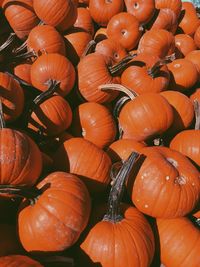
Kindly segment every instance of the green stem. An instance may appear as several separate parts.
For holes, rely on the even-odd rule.
[[[135,163],[138,159],[139,158],[139,154],[135,152],[132,152],[132,153],[129,157],[123,164],[121,168],[117,174],[115,179],[109,195],[108,205],[108,209],[106,214],[103,219],[105,221],[110,221],[114,223],[121,221],[123,219],[123,215],[121,214],[120,205],[124,190],[126,181],[128,178],[132,170]]]

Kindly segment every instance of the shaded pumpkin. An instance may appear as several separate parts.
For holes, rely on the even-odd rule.
[[[18,65],[14,67],[14,74],[21,79],[31,85],[31,78],[30,73],[31,67],[31,63],[27,62],[29,63],[24,63],[18,64]]]
[[[43,265],[27,256],[23,255],[10,255],[8,256],[0,257],[0,263],[2,267],[10,267],[8,266],[17,267],[17,266],[24,267],[43,267]]]
[[[196,98],[200,103],[200,88],[196,88],[194,92],[190,95],[190,98],[193,102]]]
[[[78,7],[77,10],[78,13],[77,18],[74,24],[74,27],[79,28],[87,32],[93,36],[94,34],[94,23],[90,14],[90,12],[88,8],[80,7]]]
[[[194,50],[190,52],[185,56],[185,60],[186,59],[192,62],[195,66],[197,70],[198,74],[198,81],[200,81],[200,51],[198,50]]]

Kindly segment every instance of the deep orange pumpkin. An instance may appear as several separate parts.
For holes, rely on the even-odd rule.
[[[54,165],[57,170],[69,171],[74,174],[79,176],[84,181],[88,188],[91,193],[93,194],[104,191],[110,182],[110,177],[111,161],[108,155],[101,149],[89,141],[83,138],[77,138],[72,138],[64,142],[58,149],[54,156]]]
[[[18,64],[18,65],[14,67],[14,74],[24,81],[31,85],[31,78],[30,76],[31,64],[29,61],[28,63],[24,63]]]
[[[196,50],[192,51],[185,56],[185,60],[186,59],[190,61],[195,65],[198,72],[198,81],[200,81],[200,52],[199,50]]]
[[[193,225],[194,224],[188,220],[190,219],[184,218],[178,218],[169,220],[165,220],[161,219],[157,220],[157,224],[159,236],[160,246],[161,259],[162,263],[166,266],[175,267],[186,267],[190,266],[191,267],[195,267],[199,266],[199,258],[200,236],[200,232],[198,228]]]
[[[33,0],[33,6],[35,11],[37,15],[45,24],[53,26],[57,28],[61,31],[64,31],[70,28],[75,23],[77,16],[77,4],[75,1],[71,0],[65,1],[67,0],[43,0],[37,1],[39,0]]]
[[[23,90],[18,82],[12,77],[8,74],[1,72],[0,73],[0,88],[1,100],[3,105],[3,109],[4,117],[5,121],[10,122],[15,121],[22,113],[24,106],[24,94]]]
[[[200,25],[196,30],[194,36],[194,40],[197,47],[200,48]]]
[[[190,161],[189,159],[179,152],[166,147],[149,147],[141,149],[141,153],[145,155],[144,160],[136,176],[129,180],[128,186],[134,204],[140,211],[153,217],[162,218],[171,218],[183,216],[192,211],[196,206],[200,197],[200,173]]]
[[[155,0],[155,5],[157,9],[159,9],[168,8],[174,11],[178,18],[179,14],[180,15],[182,7],[182,1],[180,0]]]
[[[58,93],[62,96],[64,96],[68,94],[72,89],[74,85],[75,81],[75,70],[72,64],[67,58],[62,55],[55,53],[51,53],[53,54],[44,54],[39,57],[31,66],[31,81],[33,86],[42,91],[44,91],[48,89],[52,81],[56,81],[60,83],[58,90],[57,88],[57,93]]]
[[[131,14],[126,12],[120,12],[111,18],[108,23],[107,28],[107,34],[108,38],[112,38],[115,42],[119,42],[125,49],[130,50],[134,49],[138,43],[140,38],[142,34],[142,29],[139,22],[134,15]]]
[[[17,266],[24,267],[42,267],[43,265],[27,256],[21,255],[10,255],[8,256],[0,257],[0,263],[1,267],[11,267],[9,266],[15,267],[19,267]]]
[[[193,102],[196,98],[200,103],[200,88],[196,88],[194,92],[190,95],[190,98]]]
[[[192,52],[192,51],[197,49],[197,47],[194,40],[190,35],[186,34],[179,34],[175,35],[176,54],[176,58],[181,57],[185,57],[188,53]]]
[[[91,34],[92,37],[94,34],[94,23],[90,14],[90,12],[88,8],[80,7],[78,7],[77,11],[78,13],[77,18],[74,24],[74,27],[79,28],[86,31],[87,32]]]
[[[4,0],[3,4],[2,5],[5,15],[9,23],[16,34],[20,39],[26,39],[30,31],[39,23],[39,19],[35,13],[33,6],[33,0],[19,0],[15,1],[11,0]]]
[[[40,182],[37,186],[38,189],[44,188],[35,200],[31,207],[29,200],[25,200],[19,211],[18,220],[18,231],[20,240],[26,251],[50,251],[48,252],[57,251],[62,251],[71,246],[77,241],[81,233],[87,225],[90,213],[90,197],[87,189],[81,180],[77,176],[63,172],[53,172]]]
[[[116,136],[117,130],[115,121],[111,113],[106,107],[102,105],[97,103],[88,102],[82,104],[78,106],[73,115],[73,119],[71,127],[72,134],[75,136],[82,136],[96,145],[101,148],[103,148],[113,142]]]

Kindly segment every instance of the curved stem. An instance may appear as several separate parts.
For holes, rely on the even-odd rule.
[[[130,97],[128,96],[124,96],[120,98],[115,104],[113,110],[113,114],[115,118],[118,118],[119,116],[119,114],[122,108],[126,102],[130,100]]]
[[[114,223],[121,221],[123,217],[120,210],[120,205],[124,190],[125,184],[125,183],[131,172],[135,163],[138,159],[139,158],[139,154],[135,152],[132,152],[132,153],[129,157],[123,164],[121,168],[117,174],[110,192],[109,196],[108,205],[108,209],[106,214],[103,219],[105,221],[110,221]]]
[[[196,119],[195,122],[195,130],[200,130],[200,102],[196,99],[195,98],[194,103],[195,118]]]
[[[126,94],[132,101],[134,99],[139,95],[132,90],[127,87],[124,86],[120,84],[104,84],[102,85],[101,85],[98,87],[99,89],[104,91],[105,89],[105,91],[108,90],[113,90],[122,92]]]
[[[25,198],[29,200],[30,200],[31,204],[34,204],[36,199],[40,196],[42,192],[38,188],[34,187],[29,187],[22,185],[0,185],[0,194],[10,194],[14,196],[15,197]]]
[[[127,63],[135,57],[137,56],[136,52],[135,54],[130,54],[125,57],[119,62],[116,64],[112,66],[109,66],[108,68],[111,74],[112,76],[113,74],[113,76],[119,72],[119,71],[124,70],[125,67],[127,67]]]
[[[6,128],[6,124],[4,119],[3,108],[2,102],[0,99],[0,129]]]
[[[81,58],[84,57],[89,54],[93,52],[94,52],[94,47],[95,49],[97,42],[96,44],[95,40],[91,40],[91,42],[90,40],[86,47],[84,51],[81,56]]]
[[[23,42],[18,48],[15,48],[11,51],[15,54],[17,54],[25,49],[26,49],[27,45],[27,40]]]
[[[17,81],[21,84],[29,87],[33,87],[33,86],[20,78],[14,74],[7,71],[4,72],[7,74]],[[39,90],[35,88],[38,92]]]
[[[15,57],[13,58],[18,59],[26,59],[33,58],[31,57],[37,58],[37,55],[34,50],[30,50],[32,51],[28,51],[22,54],[17,55],[19,54],[15,55]]]
[[[7,48],[9,45],[15,41],[17,37],[15,33],[10,33],[9,37],[8,38],[0,47],[0,52]]]

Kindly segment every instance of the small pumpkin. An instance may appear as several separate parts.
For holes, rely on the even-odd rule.
[[[176,35],[175,36],[176,53],[176,57],[184,57],[192,51],[197,49],[197,47],[194,40],[190,35],[186,34],[178,34]]]

